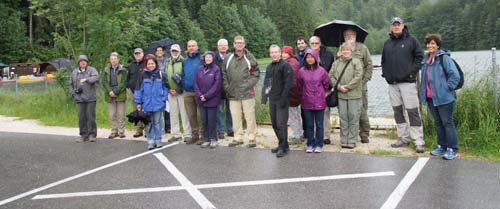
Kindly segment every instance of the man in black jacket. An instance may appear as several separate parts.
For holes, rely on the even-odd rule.
[[[272,63],[267,66],[264,84],[262,90],[262,104],[265,104],[269,97],[269,106],[272,125],[274,131],[279,141],[278,147],[271,150],[272,153],[276,153],[276,157],[283,157],[289,149],[288,140],[288,126],[287,128],[289,102],[290,98],[290,92],[293,82],[293,70],[289,64],[281,59],[281,50],[279,46],[273,44],[270,46],[269,53],[272,60]]]
[[[320,37],[316,36],[312,36],[310,39],[309,44],[310,42],[310,48],[315,50],[318,51],[319,55],[319,64],[329,73],[331,67],[334,61],[334,57],[332,53],[327,50],[326,47],[322,46],[321,42]],[[331,144],[331,142],[329,138],[331,133],[331,126],[330,113],[330,109],[328,106],[325,110],[324,121],[324,144]]]
[[[416,140],[416,153],[424,153],[423,129],[420,116],[418,95],[416,82],[417,80],[417,74],[421,67],[421,63],[423,58],[423,54],[419,43],[409,32],[407,27],[403,24],[403,20],[399,17],[391,18],[391,29],[390,38],[384,44],[381,61],[382,67],[382,75],[386,80],[389,85],[389,95],[394,112],[394,116],[397,126],[397,132],[399,139],[395,144],[390,145],[395,148],[409,145],[410,137]],[[405,109],[407,113],[409,121],[409,129],[404,114]]]
[[[140,87],[142,80],[142,74],[144,66],[143,61],[144,54],[142,49],[137,47],[134,51],[134,59],[130,64],[128,68],[127,79],[127,89],[132,92],[133,95],[134,91],[140,89]],[[138,137],[143,135],[144,125],[142,122],[138,122],[136,126],[137,127],[136,132],[133,136]],[[137,104],[134,103],[134,98],[132,95],[132,102],[134,109],[136,108]]]
[[[229,105],[229,101],[226,97],[223,87],[221,87],[222,91],[221,92],[221,101],[218,107],[217,116],[217,125],[218,139],[224,139],[224,132],[226,127],[228,136],[233,137],[234,135],[232,124],[232,120]],[[222,69],[222,64],[226,55],[228,54],[228,41],[225,39],[218,39],[217,46],[218,50],[216,54],[215,60],[217,65]],[[221,73],[222,75],[222,70]],[[222,82],[221,85],[222,86]]]

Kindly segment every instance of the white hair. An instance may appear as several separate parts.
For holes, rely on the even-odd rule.
[[[221,39],[219,39],[217,43],[217,45],[223,45],[221,44],[228,45],[228,40],[227,40],[223,38]]]

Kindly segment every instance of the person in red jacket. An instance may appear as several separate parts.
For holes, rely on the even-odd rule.
[[[299,106],[301,102],[301,94],[297,86],[297,78],[298,72],[301,66],[298,60],[293,53],[293,47],[285,45],[282,49],[282,56],[283,60],[287,62],[292,68],[293,72],[293,79],[292,88],[290,92],[289,113],[288,122],[292,130],[292,135],[289,141],[289,144],[300,144],[302,143],[301,139],[303,132],[302,124],[302,120],[301,116],[299,112]]]

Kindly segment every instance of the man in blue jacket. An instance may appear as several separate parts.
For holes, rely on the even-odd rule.
[[[397,132],[399,139],[395,144],[391,144],[392,147],[396,148],[408,145],[411,138],[416,139],[416,153],[424,153],[423,129],[419,111],[419,104],[417,88],[416,84],[417,74],[421,67],[421,63],[423,58],[423,53],[419,44],[418,40],[411,35],[400,17],[395,17],[391,19],[391,29],[390,38],[384,44],[381,60],[382,68],[382,75],[386,80],[389,85],[389,96],[394,113],[394,117],[397,125]],[[409,122],[409,129],[403,112],[407,111]]]
[[[198,46],[196,40],[189,40],[187,43],[187,47],[188,53],[186,57],[183,62],[183,70],[182,74],[184,94],[184,103],[185,107],[188,117],[192,132],[192,138],[185,142],[188,144],[192,144],[196,143],[201,145],[204,141],[200,138],[198,126],[197,115],[197,109],[196,96],[194,92],[194,84],[195,78],[198,68],[202,65],[201,58]]]

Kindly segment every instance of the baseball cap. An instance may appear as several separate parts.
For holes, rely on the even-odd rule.
[[[179,45],[178,44],[174,44],[172,45],[171,46],[170,51],[175,51],[173,50],[180,52],[181,50]]]
[[[394,22],[403,23],[403,19],[399,17],[393,17],[391,20],[391,24],[396,23]]]
[[[139,48],[137,48],[134,50],[134,54],[137,53],[143,53],[143,49]]]

